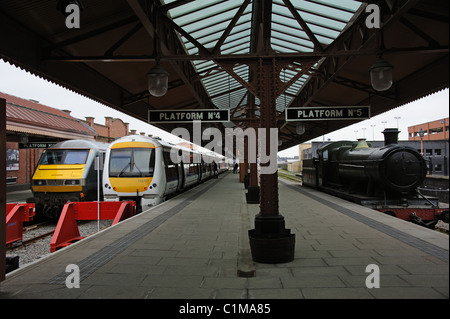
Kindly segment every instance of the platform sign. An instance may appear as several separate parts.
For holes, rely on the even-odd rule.
[[[157,111],[149,110],[148,115],[148,123],[192,123],[193,121],[212,122],[230,122],[230,114],[229,110],[209,109],[203,109],[201,110],[159,110]]]
[[[332,120],[355,120],[366,119],[370,118],[370,106],[322,106],[320,107],[298,107],[286,108],[285,113],[286,121],[309,121]]]
[[[44,149],[49,148],[56,144],[56,142],[28,142],[26,143],[19,143],[19,149]]]

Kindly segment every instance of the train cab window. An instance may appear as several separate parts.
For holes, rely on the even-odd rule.
[[[155,158],[154,149],[148,148],[124,148],[122,149],[112,149],[111,152],[109,167],[109,177],[152,177],[155,163]]]
[[[78,164],[85,164],[90,150],[46,150],[42,155],[38,165],[51,165],[56,164],[54,165],[67,164],[71,165]]]

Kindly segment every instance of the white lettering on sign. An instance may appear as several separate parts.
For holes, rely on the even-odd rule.
[[[187,123],[195,121],[224,122],[228,122],[230,118],[229,110],[197,110],[163,111],[152,111],[154,110],[148,112],[148,123],[179,122],[183,122]]]
[[[327,106],[325,107],[298,107],[286,108],[285,113],[286,121],[304,121],[327,120],[342,120],[361,119],[370,118],[370,106]]]
[[[318,118],[327,117],[325,118],[339,117],[343,117],[343,110],[326,110],[323,109],[319,110],[304,110],[306,111],[300,110],[298,112],[298,117],[301,118],[308,118],[313,117]]]

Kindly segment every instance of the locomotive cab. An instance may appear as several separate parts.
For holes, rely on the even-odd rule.
[[[60,213],[65,203],[69,201],[75,202],[82,201],[97,200],[97,173],[95,170],[95,158],[103,155],[106,149],[106,144],[85,140],[69,140],[57,144],[43,151],[32,177],[32,181],[31,185],[33,196],[27,202],[35,202],[37,214],[43,213],[46,217],[57,217]]]

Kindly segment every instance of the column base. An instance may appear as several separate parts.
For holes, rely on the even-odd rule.
[[[284,226],[284,217],[280,215],[270,216],[265,216],[257,215],[255,218],[255,229],[248,230],[251,251],[253,261],[263,263],[285,263],[294,260],[295,244],[295,234],[291,234],[290,229],[286,229]]]

